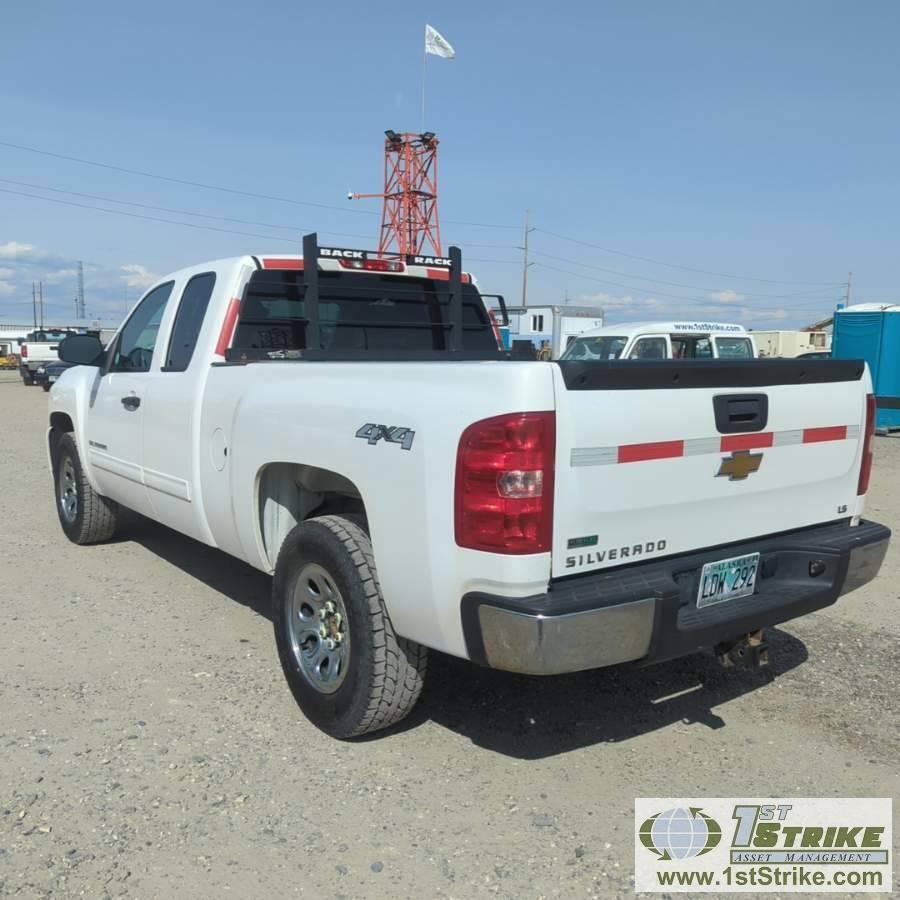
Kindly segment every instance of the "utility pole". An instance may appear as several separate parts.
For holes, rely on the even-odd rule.
[[[35,331],[37,328],[37,318],[36,295],[36,286],[34,280],[32,284],[33,316],[33,324]]]
[[[851,299],[852,285],[852,272],[848,272],[848,281],[846,285],[845,307],[849,307]]]
[[[39,297],[40,319],[40,325],[42,331],[44,327],[44,307],[43,300],[42,281],[39,281]]]
[[[523,250],[522,299],[522,306],[527,307],[527,276],[530,265],[528,257],[529,253],[529,234],[536,229],[529,227],[528,223],[529,219],[529,213],[526,209],[524,224],[524,235],[523,246],[519,249]]]
[[[76,319],[86,319],[84,289],[84,285],[83,262],[79,260],[77,264],[77,292]]]

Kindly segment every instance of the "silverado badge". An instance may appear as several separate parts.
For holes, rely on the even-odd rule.
[[[757,472],[760,467],[763,457],[762,453],[752,453],[746,450],[737,450],[729,457],[722,459],[720,467],[715,477],[727,476],[730,481],[744,480],[751,474]]]

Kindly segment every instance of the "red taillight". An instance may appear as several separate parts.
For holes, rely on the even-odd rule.
[[[28,349],[26,344],[22,344],[20,348],[20,355],[22,359],[28,358]]]
[[[476,422],[463,432],[458,446],[455,492],[455,536],[458,546],[503,554],[527,554],[547,551],[551,548],[555,449],[555,415],[552,411],[508,414]]]
[[[862,451],[862,459],[858,484],[858,495],[865,495],[868,490],[873,459],[872,440],[875,431],[876,409],[876,402],[874,394],[868,394],[866,398],[866,417]]]
[[[340,264],[343,268],[361,270],[384,272],[405,272],[405,265],[399,261],[380,259],[339,259]]]

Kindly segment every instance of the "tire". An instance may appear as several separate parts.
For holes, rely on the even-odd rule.
[[[427,664],[427,648],[396,635],[385,607],[375,567],[371,543],[365,529],[349,518],[329,514],[300,523],[287,535],[279,553],[273,584],[273,619],[276,642],[283,671],[295,699],[307,718],[326,734],[341,740],[388,728],[405,718],[415,705],[423,687]],[[316,632],[323,628],[328,637]]]
[[[27,368],[22,371],[22,378],[24,386],[32,386],[34,383],[34,379],[32,373]]]
[[[66,433],[60,437],[55,449],[53,470],[57,513],[62,529],[71,542],[81,545],[97,543],[109,540],[115,533],[118,517],[118,504],[102,496],[93,489],[84,473],[74,439],[71,434]]]
[[[42,387],[44,392],[49,392],[51,388],[50,383],[46,383],[42,385]]]

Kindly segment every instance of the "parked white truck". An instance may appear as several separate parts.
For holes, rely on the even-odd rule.
[[[24,341],[20,344],[18,354],[20,359],[19,368],[20,376],[26,386],[34,385],[34,376],[38,368],[47,363],[57,361],[59,345],[63,339],[73,332],[67,329],[37,329],[28,333]]]
[[[64,373],[50,394],[48,446],[59,520],[68,538],[81,545],[112,538],[122,505],[274,575],[272,613],[278,650],[288,683],[305,714],[326,732],[342,739],[395,724],[411,710],[423,686],[428,647],[512,672],[549,675],[629,662],[645,664],[713,647],[728,661],[745,652],[763,656],[760,630],[827,605],[876,576],[891,532],[862,518],[869,479],[874,410],[868,373],[862,361],[712,360],[518,362],[505,358],[474,281],[462,272],[458,250],[449,259],[388,257],[319,246],[307,235],[303,257],[243,256],[184,269],[162,280],[141,299],[105,352],[97,338],[79,334],[64,341],[61,358],[80,364]]]

